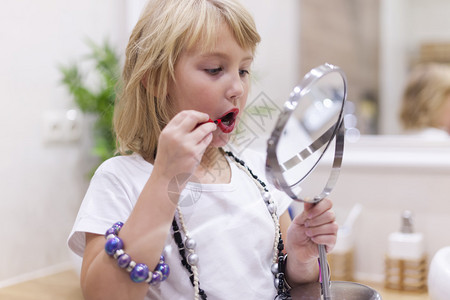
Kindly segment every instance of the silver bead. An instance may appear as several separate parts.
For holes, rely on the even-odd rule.
[[[274,279],[274,284],[275,288],[279,289],[278,288],[279,284],[279,279],[277,278]]]
[[[276,213],[277,209],[277,206],[275,204],[271,203],[267,205],[267,207],[269,211],[271,214]]]
[[[131,272],[134,268],[136,266],[136,262],[135,261],[131,261],[128,266],[126,270],[128,271],[126,272]]]
[[[271,198],[271,194],[268,192],[264,191],[262,195],[263,199],[267,204]]]
[[[144,281],[148,284],[152,281],[153,277],[153,272],[151,271],[148,272],[148,278]]]
[[[195,240],[191,238],[187,238],[185,241],[185,247],[188,249],[195,249],[196,245],[196,241]]]
[[[193,266],[197,265],[197,264],[199,260],[199,258],[197,254],[193,253],[192,253],[190,254],[189,254],[187,258],[187,263],[188,261],[189,265]]]
[[[119,259],[117,258],[125,253],[123,249],[120,249],[116,251],[113,256],[114,256],[115,259]]]
[[[271,267],[271,271],[274,275],[278,274],[279,270],[278,265],[279,267],[278,263],[274,263],[274,265],[273,263]]]
[[[113,234],[109,234],[106,238],[106,240],[108,240],[116,237],[117,236]]]

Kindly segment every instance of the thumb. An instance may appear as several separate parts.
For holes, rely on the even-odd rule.
[[[304,209],[305,213],[309,213],[316,204],[314,203],[310,203],[304,202]]]

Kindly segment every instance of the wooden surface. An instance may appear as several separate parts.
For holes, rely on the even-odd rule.
[[[0,289],[0,300],[82,300],[84,299],[81,292],[78,275],[73,271],[67,271],[61,273],[41,278]]]
[[[23,283],[0,289],[0,300],[83,300],[82,294],[79,285],[79,280],[77,274],[71,270],[64,272]],[[403,292],[392,290],[388,290],[384,289],[383,284],[363,283],[378,291],[384,300],[431,300],[426,293],[421,293]]]

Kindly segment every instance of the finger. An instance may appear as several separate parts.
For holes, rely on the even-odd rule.
[[[304,210],[306,213],[308,218],[311,219],[316,217],[320,215],[324,212],[332,208],[332,203],[330,199],[326,198],[321,201],[317,203],[313,204],[309,203],[304,203]]]
[[[296,216],[295,217],[292,221],[293,224],[301,226],[304,226],[306,221],[308,220],[308,215],[306,211],[304,209],[304,211]]]
[[[172,125],[177,126],[184,128],[189,132],[193,130],[199,123],[203,123],[208,121],[210,119],[209,118],[208,114],[201,112],[193,110],[184,110],[186,111],[182,111],[175,115],[175,116],[171,121]]]
[[[332,203],[329,199],[325,198],[321,202],[315,203],[304,203],[304,209],[302,213],[298,215],[294,218],[293,223],[294,223],[301,226],[305,225],[306,221],[310,219],[312,219],[320,215],[325,211],[330,209],[332,207]]]
[[[202,149],[204,144],[209,144],[207,136],[216,129],[216,125],[213,123],[205,123],[198,128],[199,130],[196,128],[200,122],[206,118],[209,119],[208,115],[197,111],[182,111],[174,117],[164,129],[161,134],[160,138],[167,140],[169,144],[176,143],[181,147],[192,150],[196,153],[198,152],[196,146],[201,145],[200,150]],[[192,136],[191,133],[195,133]]]
[[[309,238],[313,238],[318,237],[322,235],[332,235],[336,237],[337,235],[338,225],[336,222],[332,222],[327,224],[315,227],[310,227],[305,229],[305,235],[309,237]]]
[[[195,145],[196,150],[199,154],[199,159],[201,160],[207,148],[213,139],[213,135],[214,134],[210,133],[209,134],[199,141],[197,145]]]
[[[193,110],[191,110],[187,111],[188,115],[183,120],[180,125],[181,126],[185,126],[185,127],[188,131],[192,131],[196,129],[199,125],[204,124],[211,123],[207,121],[210,119],[208,114],[201,112]]]
[[[194,128],[198,128],[197,127],[202,125],[206,123],[213,123],[217,125],[216,121],[215,123],[210,117],[208,120],[209,121],[198,123],[197,126]]]
[[[190,134],[190,138],[194,139],[193,140],[201,142],[202,140],[217,129],[217,125],[215,123],[207,122],[208,123],[204,123],[195,128]]]
[[[334,211],[330,210],[328,210],[316,217],[311,219],[307,219],[304,224],[307,228],[311,227],[315,227],[323,225],[329,223],[334,222],[336,218]]]
[[[311,238],[311,241],[318,245],[325,245],[325,246],[327,253],[331,251],[335,247],[336,241],[336,237],[332,235],[322,235],[320,236],[319,236]]]
[[[321,245],[325,245],[326,247],[327,252],[331,251],[334,247],[336,243],[337,238],[337,234],[334,231],[336,230],[332,227],[334,226],[337,230],[337,224],[332,226],[331,226],[327,229],[328,228],[323,228],[312,230],[313,231],[306,230],[305,233],[309,238],[310,240],[316,244]],[[331,232],[333,233],[326,233],[328,232],[332,231]],[[316,234],[319,233],[321,234]]]

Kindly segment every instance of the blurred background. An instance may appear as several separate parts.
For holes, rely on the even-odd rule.
[[[242,0],[254,16],[262,38],[254,66],[255,81],[250,103],[262,95],[279,109],[291,90],[311,68],[326,62],[338,65],[346,72],[349,84],[348,100],[352,102],[362,142],[349,147],[348,158],[335,194],[336,208],[345,214],[357,203],[362,203],[365,209],[361,215],[357,235],[360,251],[356,258],[356,277],[379,282],[383,280],[383,261],[388,233],[397,229],[401,212],[407,208],[416,212],[418,229],[426,233],[429,240],[427,251],[429,259],[439,248],[450,244],[448,234],[438,235],[436,228],[449,228],[450,208],[447,200],[450,165],[447,142],[402,141],[398,115],[402,91],[408,73],[416,63],[428,61],[450,63],[450,2],[445,0],[366,0],[300,0]],[[90,174],[102,159],[94,129],[101,112],[83,112],[75,98],[76,94],[63,83],[65,67],[76,65],[88,88],[96,91],[104,79],[95,72],[95,61],[88,59],[95,48],[110,45],[120,64],[129,35],[145,1],[139,0],[65,0],[17,0],[4,2],[0,11],[0,142],[0,184],[2,196],[0,211],[2,247],[0,251],[0,287],[73,268],[74,261],[67,248],[66,241],[89,182]]]

